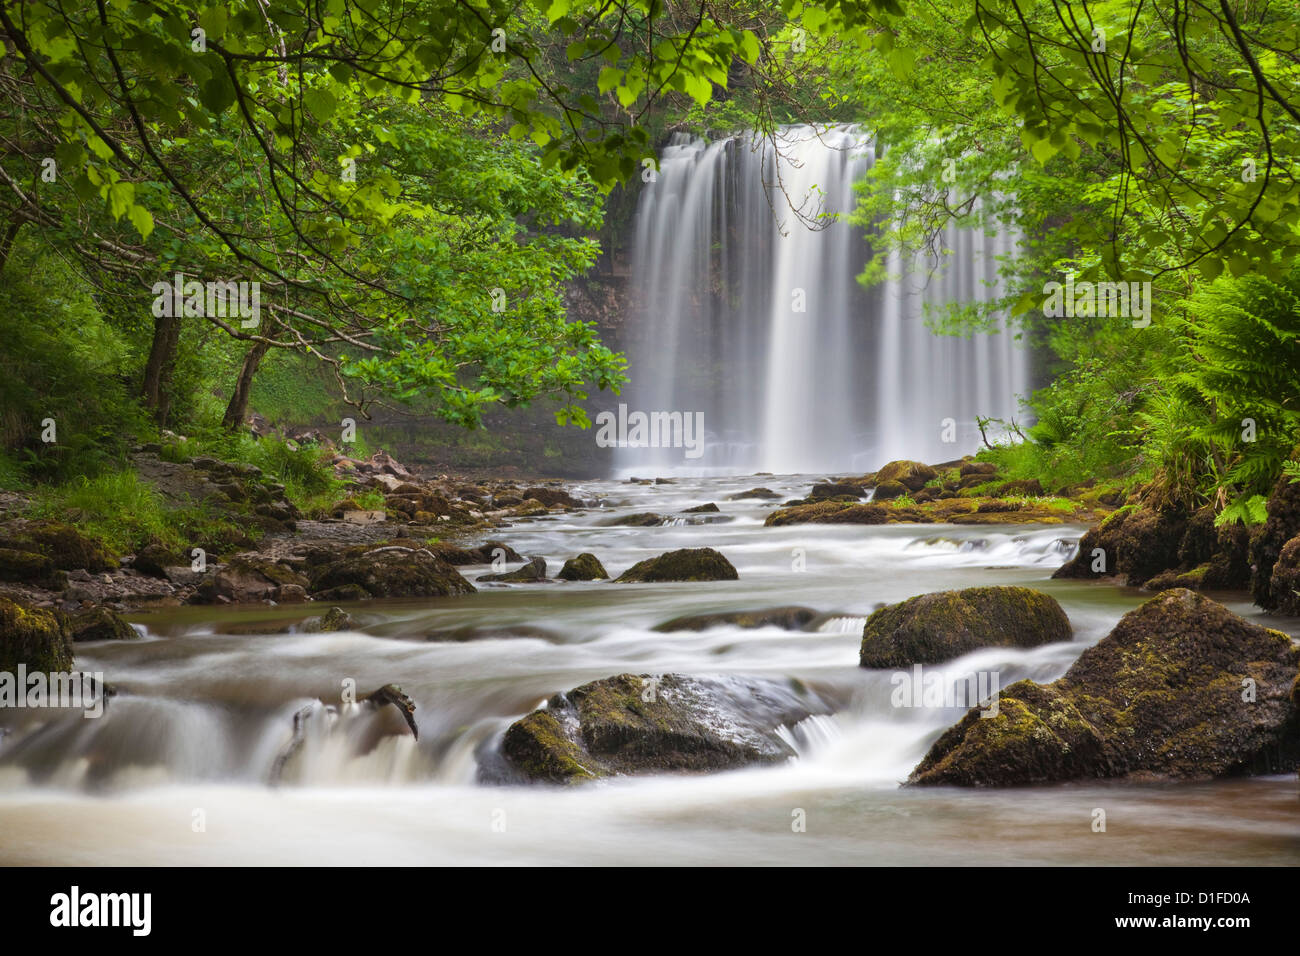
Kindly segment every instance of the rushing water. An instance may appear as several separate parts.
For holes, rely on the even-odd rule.
[[[651,486],[597,481],[584,490],[604,500],[602,509],[524,522],[498,535],[526,555],[544,555],[554,573],[564,558],[589,549],[616,575],[637,560],[680,546],[716,546],[738,567],[740,581],[657,585],[574,583],[488,587],[463,598],[355,605],[357,632],[252,634],[249,630],[291,625],[320,608],[181,609],[137,617],[147,634],[141,641],[78,645],[78,667],[100,672],[120,690],[100,720],[49,711],[6,712],[0,755],[0,863],[145,864],[295,863],[368,864],[461,863],[1277,863],[1300,863],[1294,776],[1189,785],[1087,784],[998,791],[899,787],[900,782],[962,709],[894,708],[889,674],[856,667],[862,619],[877,605],[931,590],[980,584],[1030,584],[1057,596],[1072,619],[1074,641],[1030,650],[984,650],[949,664],[947,673],[998,670],[1003,687],[1022,677],[1052,680],[1144,595],[1097,584],[1049,581],[1082,529],[1066,527],[761,526],[770,505],[725,497],[760,483],[790,497],[807,491],[809,477],[752,476]],[[799,678],[836,705],[834,716],[811,718],[788,732],[800,755],[788,764],[709,775],[627,778],[570,789],[479,784],[479,757],[493,752],[506,725],[555,692],[621,672]],[[801,604],[827,614],[815,632],[723,627],[703,632],[657,633],[651,627],[679,614]],[[393,713],[324,709],[349,678],[361,692],[395,681],[418,703],[419,740],[383,732]],[[724,520],[646,528],[610,527],[611,516],[649,510],[671,515],[706,501],[718,501]],[[277,772],[277,758],[293,739],[294,714],[302,714],[303,745]],[[1108,832],[1092,833],[1092,812],[1106,809]],[[791,829],[798,810],[806,815],[806,833]]]
[[[700,457],[684,461],[681,449],[628,448],[617,457],[623,468],[703,473],[738,470],[866,470],[892,458],[947,460],[979,447],[976,415],[1011,420],[1028,386],[1028,357],[1008,329],[964,338],[934,335],[926,326],[925,308],[986,300],[998,293],[997,262],[1015,249],[1015,235],[949,228],[942,234],[940,256],[904,261],[897,253],[888,264],[891,280],[868,292],[857,284],[869,249],[862,234],[836,218],[853,210],[856,185],[876,157],[867,135],[853,127],[791,126],[766,139],[742,135],[711,142],[679,134],[662,154],[658,179],[643,190],[636,220],[632,285],[637,303],[628,350],[634,375],[625,400],[632,410],[702,413],[708,441]]]

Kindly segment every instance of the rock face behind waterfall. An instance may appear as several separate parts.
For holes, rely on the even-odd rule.
[[[724,770],[752,764],[780,762],[795,755],[776,730],[828,709],[820,700],[801,687],[770,681],[741,678],[704,679],[672,674],[655,677],[625,674],[595,681],[551,698],[546,706],[511,724],[502,742],[502,755],[514,772],[530,780],[557,783],[577,783],[608,776],[662,772],[698,772]]]
[[[1071,639],[1072,633],[1067,615],[1053,597],[1028,588],[1009,587],[981,587],[925,594],[875,611],[866,621],[860,652],[860,667],[883,668],[940,663],[984,647],[1032,647]]]
[[[996,716],[983,717],[974,709],[941,736],[909,778],[911,783],[977,786],[1008,786],[1075,779],[1132,776],[1168,778],[1210,778],[1240,773],[1294,770],[1300,760],[1300,725],[1297,686],[1300,652],[1287,635],[1249,623],[1208,598],[1182,588],[1164,592],[1123,617],[1109,635],[1084,653],[1061,679],[1046,686],[1022,680],[1001,691]]]

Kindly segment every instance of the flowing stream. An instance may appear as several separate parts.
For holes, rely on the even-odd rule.
[[[893,707],[890,674],[856,667],[862,621],[875,606],[927,591],[981,584],[1027,584],[1054,594],[1071,616],[1075,640],[1032,650],[984,650],[947,665],[946,672],[997,671],[1003,688],[1018,679],[1053,680],[1145,595],[1104,585],[1050,580],[1083,529],[1067,526],[762,526],[771,503],[726,499],[759,483],[789,498],[806,494],[810,476],[763,476],[678,479],[675,484],[588,483],[582,493],[602,499],[602,508],[522,522],[496,535],[525,555],[543,555],[554,574],[565,557],[591,550],[615,576],[636,561],[676,547],[717,547],[737,566],[740,581],[651,585],[564,583],[488,587],[463,598],[355,604],[356,631],[331,634],[249,632],[297,625],[322,607],[184,608],[135,616],[145,635],[140,641],[77,645],[78,668],[101,672],[119,691],[98,720],[67,712],[6,709],[0,745],[0,864],[485,864],[1028,863],[1300,863],[1295,776],[1178,785],[1095,783],[993,791],[900,787],[900,783],[962,709]],[[834,703],[837,711],[788,729],[799,756],[786,764],[707,775],[622,778],[572,789],[491,785],[478,779],[507,725],[555,692],[620,672],[750,676],[800,680]],[[805,605],[825,614],[813,632],[721,627],[702,632],[658,633],[651,627],[681,614],[786,605]],[[349,679],[361,693],[393,681],[416,701],[420,738],[386,732],[393,714],[345,706],[326,711]],[[650,510],[679,518],[660,527],[610,527],[611,517]],[[683,508],[717,501],[721,515],[680,515]],[[278,759],[293,739],[296,713],[303,745],[286,761]],[[1093,810],[1106,809],[1107,833],[1092,832]],[[1249,618],[1259,615],[1242,601],[1229,606]]]

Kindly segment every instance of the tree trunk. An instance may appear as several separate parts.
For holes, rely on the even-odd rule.
[[[223,417],[222,427],[228,431],[234,431],[243,423],[247,413],[247,407],[253,379],[261,360],[270,347],[266,342],[256,342],[245,355],[233,394]]]
[[[171,405],[170,384],[178,347],[180,328],[180,317],[164,316],[155,318],[155,329],[151,349],[145,370],[143,386],[143,395],[146,406],[153,412],[156,423],[161,427],[167,423]]]

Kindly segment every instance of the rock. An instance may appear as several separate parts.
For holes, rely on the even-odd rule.
[[[546,580],[547,565],[545,559],[539,556],[533,558],[522,567],[510,572],[480,574],[475,580],[482,582],[533,583]]]
[[[53,612],[41,609],[25,607],[0,596],[0,672],[16,673],[20,663],[33,672],[67,672],[73,668],[72,638],[66,623]]]
[[[1030,647],[1071,640],[1072,632],[1068,618],[1056,600],[1048,595],[1028,588],[1004,586],[927,593],[875,611],[866,621],[860,652],[860,667],[887,668],[940,663],[984,647]]]
[[[31,551],[0,547],[0,581],[16,582],[54,590],[61,590],[66,584],[65,573],[56,569],[52,560],[44,555]]]
[[[537,499],[527,499],[511,509],[511,515],[517,517],[533,517],[545,515],[549,513],[547,506]]]
[[[662,525],[668,520],[665,516],[654,513],[647,512],[621,516],[616,516],[601,522],[602,526],[616,526],[649,527]]]
[[[862,524],[873,525],[887,523],[891,513],[883,506],[867,503],[845,505],[838,502],[819,502],[780,509],[768,515],[764,526],[779,526],[806,523],[847,524]]]
[[[1267,521],[1250,535],[1249,558],[1253,568],[1251,588],[1255,603],[1266,610],[1276,610],[1288,596],[1273,591],[1273,577],[1274,567],[1287,543],[1300,533],[1300,482],[1293,483],[1285,474],[1278,479],[1267,502]],[[1288,456],[1293,459],[1300,455],[1300,445]],[[1278,583],[1284,582],[1287,576],[1284,572]]]
[[[993,497],[1006,497],[1015,496],[1038,497],[1043,496],[1044,490],[1038,479],[1016,479],[1003,482],[995,486],[990,493]]]
[[[1286,542],[1273,566],[1269,589],[1270,599],[1275,602],[1274,612],[1286,615],[1300,615],[1300,534]]]
[[[739,576],[733,565],[719,552],[711,548],[681,549],[639,562],[627,570],[617,579],[616,583],[737,580]]]
[[[920,462],[905,460],[896,460],[888,463],[876,472],[877,489],[882,484],[892,481],[900,482],[908,491],[918,491],[930,481],[938,477],[938,472],[932,467]]]
[[[601,562],[591,553],[582,553],[575,557],[568,559],[557,576],[560,580],[573,581],[585,581],[607,579],[609,576]]]
[[[131,567],[135,570],[150,577],[168,578],[167,568],[179,566],[187,563],[180,556],[163,546],[156,544],[149,544],[139,550],[132,560]]]
[[[1295,769],[1300,760],[1300,727],[1294,690],[1300,668],[1300,652],[1287,635],[1247,622],[1210,599],[1187,590],[1166,591],[1125,615],[1108,636],[1084,652],[1060,680],[1045,686],[1023,680],[1001,691],[996,716],[981,718],[975,709],[941,736],[910,777],[911,783],[1004,786],[1077,779],[1131,776],[1190,779]]]
[[[809,625],[821,615],[811,608],[796,606],[783,606],[750,611],[724,612],[709,614],[680,616],[657,626],[653,630],[660,632],[685,631],[701,631],[720,626],[731,626],[746,629],[775,626],[794,631],[806,630]]]
[[[214,572],[211,577],[198,588],[194,599],[196,603],[210,603],[215,600],[236,603],[247,603],[278,599],[282,586],[297,586],[305,589],[309,579],[283,565],[254,556],[234,557]]]
[[[489,540],[477,548],[471,549],[469,553],[475,556],[475,563],[487,564],[499,560],[509,562],[523,562],[527,559],[501,541]]]
[[[119,561],[96,541],[86,536],[71,526],[49,521],[40,521],[26,524],[9,539],[0,539],[0,548],[37,553],[47,558],[55,569],[64,571],[82,569],[92,572],[105,572],[119,569]]]
[[[782,496],[764,486],[735,494],[729,495],[726,500],[744,500],[749,499],[772,500],[779,500]]]
[[[873,497],[874,500],[892,500],[903,496],[909,493],[909,489],[900,482],[893,480],[889,480],[881,483],[876,486]]]
[[[523,490],[522,498],[536,500],[548,508],[559,506],[570,508],[583,508],[583,502],[561,489],[538,487],[534,487]]]
[[[75,642],[110,640],[133,640],[139,637],[138,632],[127,622],[108,608],[98,607],[70,615],[69,628],[71,639]]]
[[[595,681],[551,698],[547,705],[509,726],[502,743],[502,756],[515,771],[529,780],[571,784],[614,775],[725,770],[751,764],[783,762],[795,754],[776,730],[827,710],[824,703],[801,687],[761,680],[736,678],[709,680],[672,674],[656,678],[626,674]]]
[[[274,598],[280,604],[293,603],[302,603],[310,600],[305,585],[287,583],[279,586]]]
[[[855,499],[860,498],[863,490],[856,485],[845,483],[822,482],[814,484],[808,496],[809,501],[844,496],[848,496]]]
[[[972,475],[989,476],[995,474],[997,470],[997,466],[993,463],[987,462],[969,461],[971,462],[964,462],[959,466],[958,471],[959,475],[964,478]]]
[[[319,567],[312,572],[310,590],[317,599],[347,600],[376,597],[429,597],[472,593],[477,589],[450,565],[428,550],[393,545],[371,549],[354,549],[342,558]]]
[[[717,513],[721,509],[714,503],[707,503],[689,508],[683,509],[682,514],[712,513]]]
[[[1123,573],[1129,586],[1140,586],[1161,572],[1179,565],[1178,550],[1188,526],[1188,518],[1180,513],[1140,507],[1129,511],[1117,511],[1082,537],[1077,555],[1053,574],[1053,578],[1093,578]],[[1104,551],[1104,570],[1094,571],[1096,548]]]
[[[340,607],[335,606],[328,609],[326,613],[312,622],[304,629],[314,632],[334,632],[350,630],[355,627],[353,618]]]

